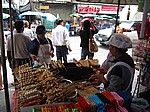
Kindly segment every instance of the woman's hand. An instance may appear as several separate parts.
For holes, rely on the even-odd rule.
[[[102,74],[103,74],[103,75],[107,73],[108,70],[105,68],[93,68],[93,71],[95,71],[95,73]]]
[[[98,86],[102,83],[106,84],[105,83],[107,82],[106,79],[105,79],[103,74],[93,74],[89,79],[91,82],[91,84]]]
[[[101,68],[99,69],[100,73],[105,74],[106,74],[108,70],[105,68]]]

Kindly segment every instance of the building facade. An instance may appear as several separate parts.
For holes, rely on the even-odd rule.
[[[39,3],[35,2],[33,3],[32,4],[32,10],[37,10],[43,12],[47,12],[52,14],[58,18],[60,18],[66,20],[71,20],[70,15],[71,14],[73,13],[74,5],[73,3],[41,3],[43,2]]]

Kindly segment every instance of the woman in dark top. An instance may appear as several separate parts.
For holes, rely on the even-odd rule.
[[[132,43],[130,39],[130,38],[123,34],[116,34],[116,33],[111,36],[111,38],[104,44],[109,45],[109,50],[110,52],[115,58],[112,62],[115,64],[113,65],[109,68],[107,72],[106,77],[98,71],[90,77],[90,79],[91,83],[95,85],[99,85],[102,83],[103,83],[105,90],[106,90],[110,92],[121,92],[119,91],[125,92],[131,94],[132,84],[134,78],[134,74],[135,70],[134,62],[131,56],[126,53],[128,49],[132,47]],[[123,106],[129,111],[127,112],[131,112],[131,99],[130,99],[126,101],[125,100]]]
[[[94,55],[94,53],[90,53],[89,50],[89,41],[90,35],[91,35],[93,39],[93,35],[99,32],[98,31],[98,30],[92,22],[91,21],[91,24],[89,20],[85,20],[83,23],[83,26],[82,24],[81,29],[79,33],[81,40],[80,47],[82,47],[81,54],[81,59],[86,59],[87,55],[88,57],[88,59],[93,59]]]

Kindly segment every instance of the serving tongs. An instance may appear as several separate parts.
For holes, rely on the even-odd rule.
[[[72,82],[78,84],[79,83],[83,83],[85,87],[86,86],[91,85],[91,81],[88,79],[84,79],[82,80],[74,81]]]

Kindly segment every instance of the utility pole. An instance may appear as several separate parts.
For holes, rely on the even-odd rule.
[[[9,95],[8,86],[7,74],[6,63],[5,52],[4,39],[4,35],[3,30],[4,32],[3,27],[3,11],[2,4],[2,0],[0,0],[0,9],[1,7],[0,12],[0,36],[1,40],[0,38],[1,42],[0,41],[1,45],[1,50],[2,62],[3,76],[4,90],[5,94],[6,108],[7,112],[11,112],[10,109],[10,107]]]

